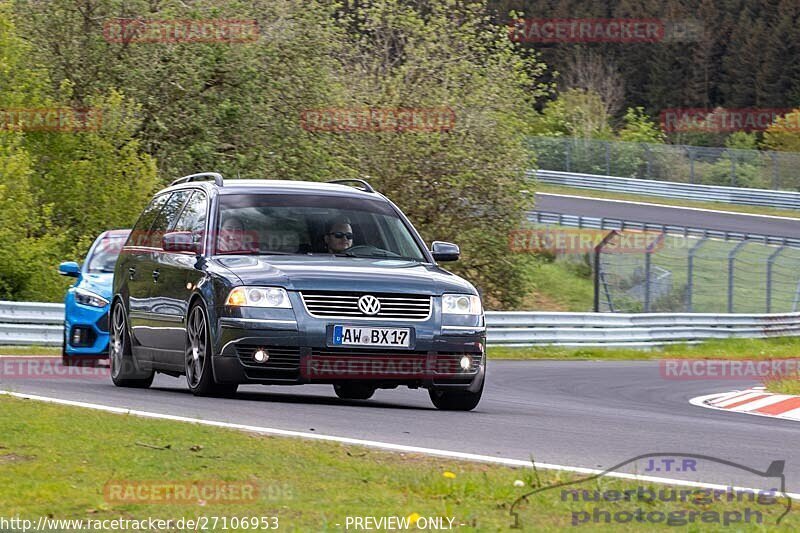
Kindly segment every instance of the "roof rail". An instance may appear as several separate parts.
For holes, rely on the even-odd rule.
[[[326,183],[343,184],[357,184],[361,187],[356,186],[354,187],[371,193],[376,192],[370,184],[366,181],[362,179],[340,179],[336,180],[330,180]]]
[[[204,173],[199,173],[182,177],[177,179],[173,181],[170,185],[171,186],[183,183],[198,181],[208,181],[208,177],[214,180],[216,186],[223,186],[223,178],[221,174],[214,172],[202,172]]]

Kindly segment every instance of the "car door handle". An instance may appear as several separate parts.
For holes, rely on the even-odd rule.
[[[135,274],[136,270],[134,267],[130,267],[128,270],[129,274],[129,279],[132,280],[134,279]]]
[[[159,274],[159,270],[153,270],[152,274],[154,283],[158,281]]]

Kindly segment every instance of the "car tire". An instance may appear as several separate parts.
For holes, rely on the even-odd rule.
[[[209,327],[209,323],[205,309],[202,304],[195,304],[191,309],[187,318],[185,353],[185,372],[188,387],[195,396],[234,396],[238,388],[238,384],[220,384],[215,382],[213,372],[211,360],[212,354]]]
[[[109,357],[110,371],[113,383],[118,387],[147,388],[151,386],[155,372],[140,370],[132,353],[130,334],[127,327],[127,319],[124,306],[121,301],[117,301],[112,309],[109,348]]]
[[[433,388],[429,390],[429,395],[432,402],[437,409],[449,411],[471,411],[477,406],[481,399],[483,390],[483,384],[479,391],[473,392],[461,390],[452,390]]]
[[[347,383],[343,384],[334,384],[334,390],[336,394],[340,399],[353,400],[366,400],[371,398],[374,394],[376,390],[375,388],[364,384]]]
[[[67,331],[65,326],[63,334],[62,355],[62,365],[66,367],[74,366],[74,360],[68,355],[66,351],[67,341]]]
[[[67,354],[66,348],[67,346],[67,331],[65,326],[63,331],[62,338],[62,364],[65,366],[70,366],[70,360]]]

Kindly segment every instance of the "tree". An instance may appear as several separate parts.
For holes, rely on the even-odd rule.
[[[581,89],[597,94],[605,105],[607,116],[614,116],[621,108],[624,103],[625,95],[625,84],[617,66],[608,58],[579,46],[574,49],[573,53],[566,61],[562,70],[559,84],[565,91],[571,89]]]
[[[800,107],[783,116],[778,118],[764,131],[763,138],[761,145],[767,149],[776,151],[795,152],[800,152]]]
[[[576,89],[570,89],[560,94],[557,99],[547,103],[543,111],[535,120],[532,129],[537,135],[554,136],[565,136],[586,139],[610,139],[614,136],[609,121],[609,116],[606,105],[598,94],[590,90]]]
[[[30,124],[18,122],[0,125],[0,172],[0,298],[9,299],[61,300],[68,281],[58,275],[54,266],[66,257],[80,258],[97,234],[108,227],[130,226],[155,185],[155,166],[151,158],[141,153],[133,134],[137,126],[136,108],[119,93],[113,91],[105,94],[95,93],[83,103],[100,111],[104,121],[92,124],[88,131],[66,128],[60,131],[31,131]],[[0,87],[0,108],[5,119],[7,109],[68,109],[74,101],[73,87],[66,79],[56,88],[52,84],[44,64],[33,61],[35,46],[22,40],[10,4],[0,2]]]
[[[452,268],[476,283],[492,306],[514,306],[524,294],[525,280],[519,257],[509,254],[508,233],[522,223],[532,195],[525,194],[532,186],[524,174],[530,163],[525,143],[535,102],[547,89],[537,81],[544,68],[532,55],[518,53],[503,27],[491,23],[481,1],[403,2],[396,0],[380,0],[350,9],[341,20],[348,34],[339,53],[342,62],[338,82],[346,91],[339,100],[331,103],[350,107],[396,108],[451,108],[455,118],[454,127],[446,132],[372,132],[340,136],[331,144],[342,161],[346,161],[352,176],[370,176],[379,189],[397,202],[420,229],[426,240],[455,240],[462,246],[463,260]],[[331,137],[330,133],[309,133],[315,137]]]
[[[33,173],[34,158],[25,147],[25,134],[15,130],[20,126],[19,122],[8,123],[5,110],[45,105],[46,78],[39,69],[29,67],[25,60],[29,53],[29,48],[16,32],[16,26],[10,4],[0,1],[0,88],[0,107],[3,111],[3,122],[0,126],[0,299],[13,299],[28,294],[35,294],[38,289],[53,289],[53,280],[46,280],[47,276],[43,274],[53,253],[60,243],[59,237],[47,235],[47,217],[49,206],[37,202],[30,180]]]
[[[627,109],[624,118],[624,126],[620,130],[618,134],[619,140],[633,142],[662,143],[666,140],[664,134],[656,123],[648,117],[642,107],[637,107]]]
[[[74,216],[85,199],[67,198],[67,190],[100,191],[99,205],[114,201],[101,190],[99,178],[109,171],[112,191],[133,175],[146,191],[153,158],[162,184],[182,175],[205,170],[221,171],[225,176],[317,180],[367,176],[406,210],[427,239],[459,240],[465,259],[454,267],[480,285],[490,302],[512,305],[521,295],[521,277],[514,272],[517,259],[507,253],[507,232],[522,220],[533,196],[522,193],[532,185],[524,175],[531,163],[525,144],[535,104],[546,90],[539,79],[545,70],[533,53],[521,52],[507,37],[506,28],[489,20],[483,2],[471,0],[446,2],[385,0],[341,3],[293,0],[218,1],[206,0],[176,4],[143,1],[95,0],[52,5],[19,0],[17,10],[25,13],[23,30],[32,42],[32,58],[48,66],[51,92],[77,106],[97,105],[122,116],[112,138],[87,132],[61,139],[32,135],[29,144],[47,155],[32,174],[42,199],[60,198],[55,208],[76,244],[99,224],[123,224],[128,211],[112,214],[90,206],[84,218]],[[103,25],[112,17],[155,19],[256,19],[261,31],[256,41],[240,43],[220,42],[163,43],[111,42],[103,36]],[[327,108],[448,108],[455,116],[455,125],[443,132],[374,131],[345,134],[305,130],[301,116],[310,109]]]

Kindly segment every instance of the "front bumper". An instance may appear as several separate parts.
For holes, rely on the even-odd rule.
[[[334,346],[331,342],[332,329],[335,324],[349,323],[347,319],[321,319],[308,316],[294,317],[291,311],[249,310],[248,316],[219,318],[218,342],[212,362],[215,379],[221,383],[251,383],[292,385],[310,383],[341,383],[345,381],[367,383],[377,388],[392,388],[400,385],[427,388],[451,388],[478,392],[482,386],[485,374],[485,328],[481,326],[443,326],[432,319],[421,322],[402,323],[377,320],[369,323],[359,322],[360,326],[383,327],[409,327],[413,329],[413,344],[407,348],[353,347]],[[257,362],[253,354],[260,349],[267,351],[268,360]],[[468,369],[461,368],[462,360],[470,362]],[[228,310],[218,309],[220,315]]]
[[[98,308],[81,305],[73,302],[67,302],[65,309],[65,335],[66,339],[65,352],[67,356],[91,356],[106,357],[109,343],[109,323],[108,316],[109,306]]]

